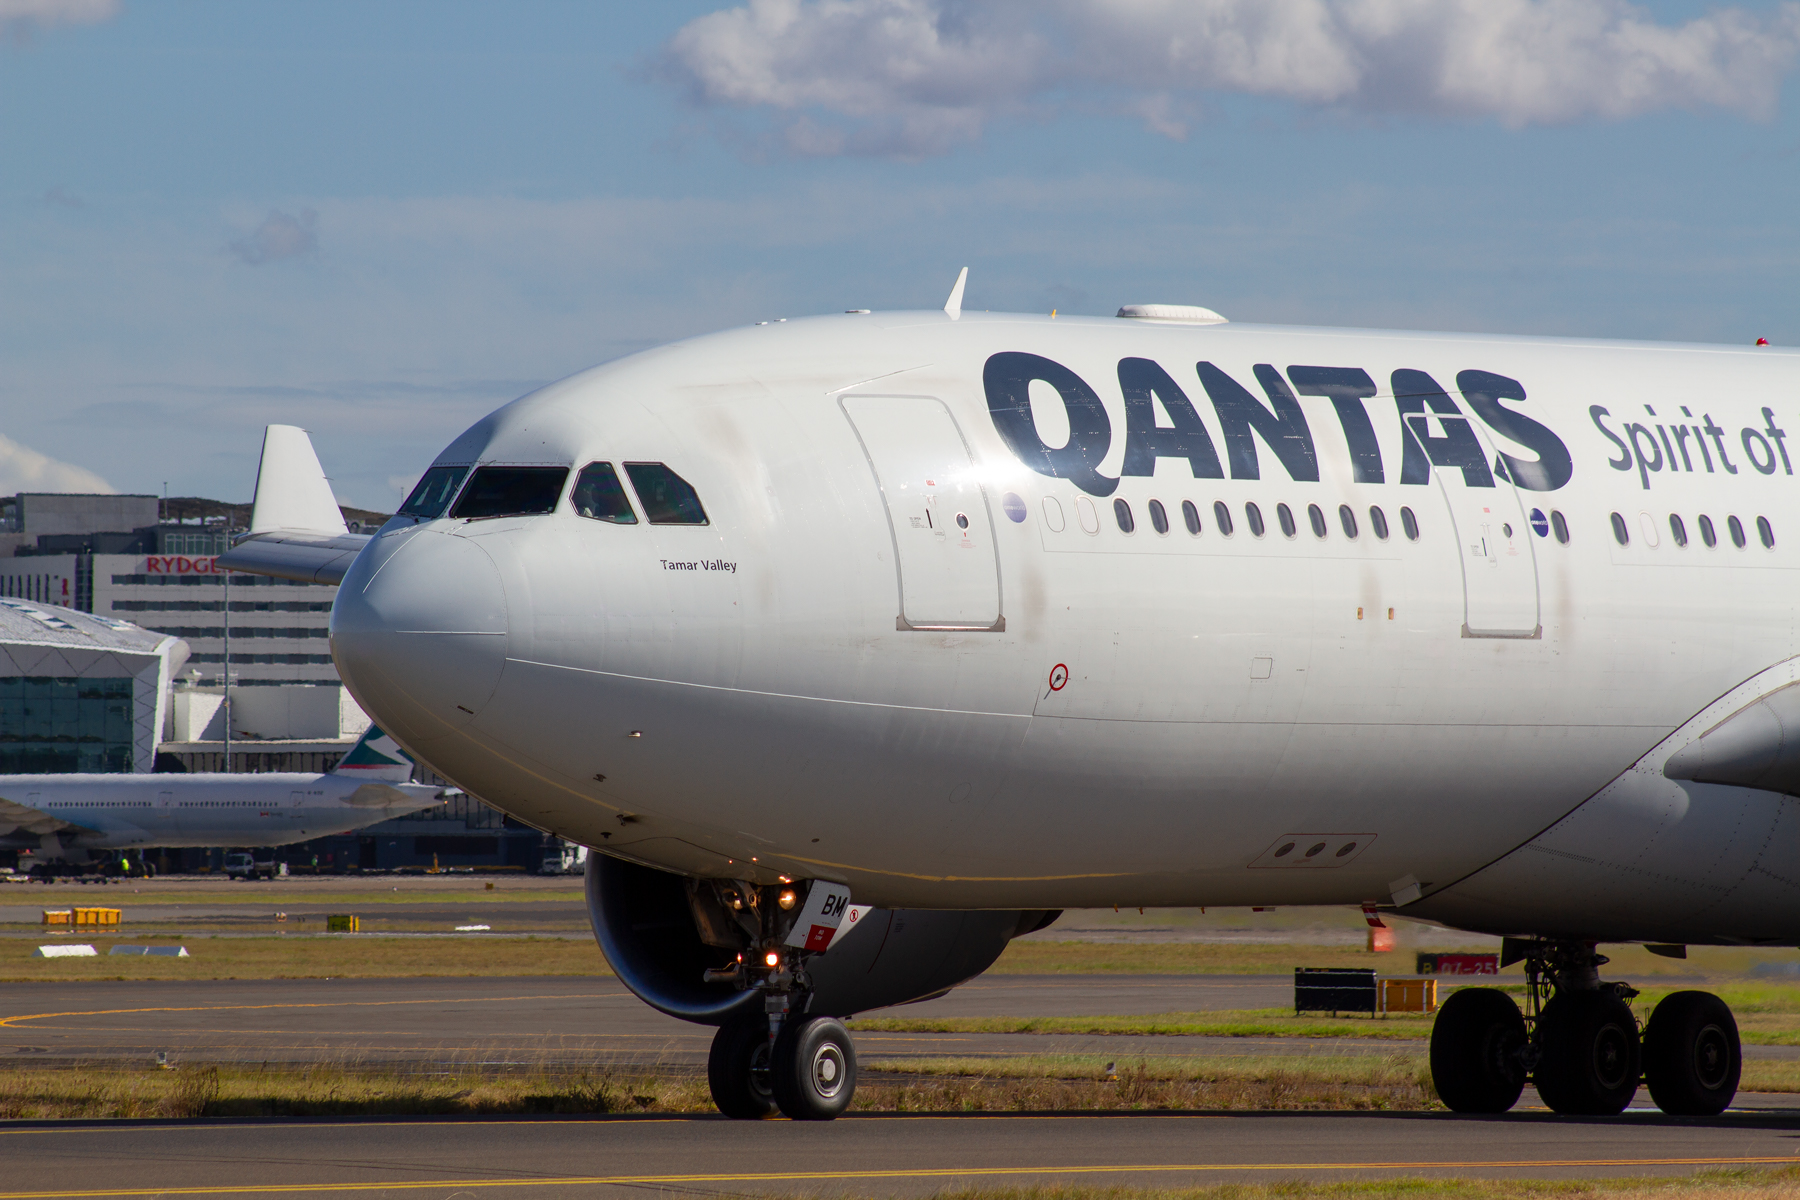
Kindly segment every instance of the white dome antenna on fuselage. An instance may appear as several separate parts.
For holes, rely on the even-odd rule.
[[[1208,308],[1192,305],[1147,304],[1122,305],[1115,317],[1162,323],[1173,323],[1207,325],[1228,323],[1227,318]]]

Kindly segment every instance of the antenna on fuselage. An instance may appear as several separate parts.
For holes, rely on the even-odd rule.
[[[965,266],[961,270],[943,309],[952,320],[960,320],[963,297],[969,269]]]

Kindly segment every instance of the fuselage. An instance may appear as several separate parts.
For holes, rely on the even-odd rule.
[[[189,775],[53,774],[0,777],[0,799],[44,815],[44,833],[33,833],[31,815],[8,811],[23,823],[8,840],[32,845],[49,844],[65,849],[115,849],[200,846],[276,846],[341,833],[437,804],[441,787],[313,773]],[[52,829],[61,822],[74,828]]]
[[[917,908],[1390,902],[1467,927],[1700,941],[1800,939],[1800,832],[1779,794],[1664,779],[1657,761],[1791,672],[1800,527],[1787,425],[1800,420],[1800,354],[1760,349],[1010,316],[891,313],[800,320],[694,339],[592,370],[512,402],[462,435],[436,465],[567,468],[555,509],[540,515],[393,520],[349,569],[332,615],[333,653],[356,699],[400,742],[486,801],[571,840],[687,874],[772,881],[781,874],[843,881],[858,902]],[[695,488],[706,524],[653,524],[637,491],[633,524],[578,516],[570,493],[586,464],[663,464]],[[1565,822],[1591,798],[1614,806],[1585,834]]]

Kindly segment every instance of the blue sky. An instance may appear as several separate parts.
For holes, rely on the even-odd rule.
[[[661,4],[150,3],[142,0],[0,0],[0,487],[100,487],[248,499],[262,425],[275,420],[309,427],[343,502],[387,511],[440,447],[480,415],[537,384],[662,341],[759,319],[852,308],[935,307],[966,263],[969,307],[1106,314],[1129,302],[1201,303],[1241,320],[1712,341],[1800,343],[1800,122],[1793,85],[1800,7],[1566,0],[1205,0],[1201,2],[858,0]]]

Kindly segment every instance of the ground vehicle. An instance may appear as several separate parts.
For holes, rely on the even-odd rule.
[[[539,870],[539,874],[585,874],[588,855],[587,848],[553,836],[545,843],[542,860]]]
[[[226,854],[224,867],[227,878],[250,880],[273,878],[277,871],[272,856],[262,857],[247,851],[233,851]]]

